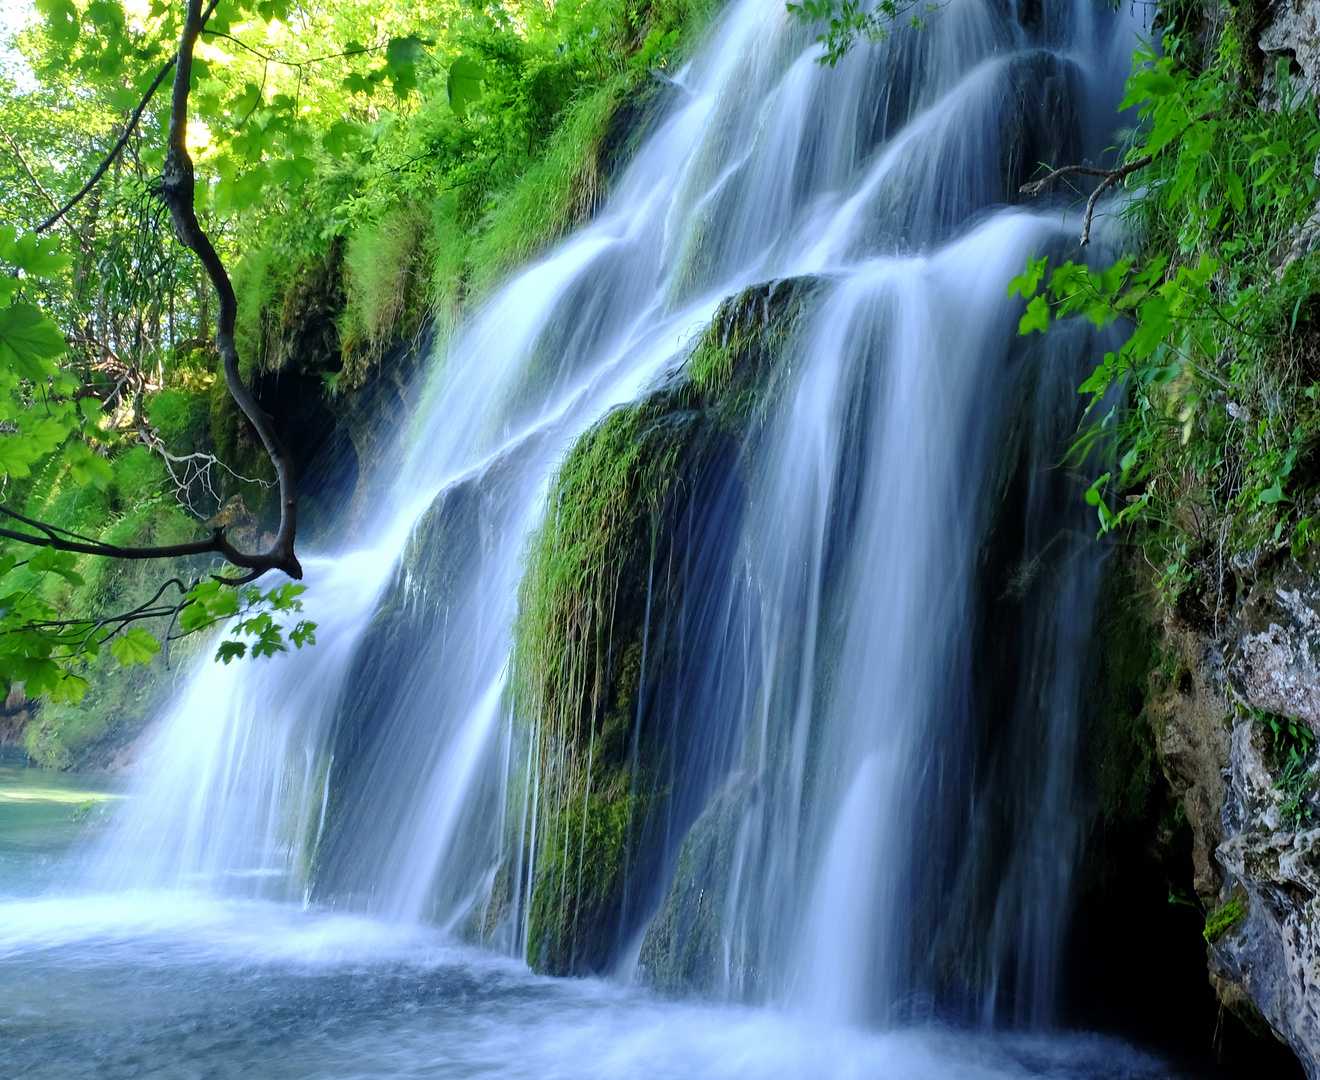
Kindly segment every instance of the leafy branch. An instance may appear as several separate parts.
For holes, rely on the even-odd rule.
[[[826,30],[814,40],[824,48],[819,63],[834,67],[861,39],[873,45],[883,43],[891,36],[893,28],[901,17],[908,16],[908,27],[917,30],[924,29],[927,18],[939,12],[941,5],[923,0],[881,0],[872,8],[863,7],[861,0],[802,0],[801,3],[786,3],[788,12],[801,21],[815,24],[825,22]]]
[[[1273,106],[1263,109],[1243,82],[1235,29],[1224,27],[1216,61],[1193,68],[1179,64],[1180,42],[1167,37],[1163,56],[1148,48],[1137,55],[1122,108],[1136,107],[1140,122],[1127,163],[1113,170],[1067,165],[1020,189],[1034,196],[1070,174],[1100,178],[1088,202],[1081,241],[1088,242],[1094,206],[1102,193],[1144,169],[1142,190],[1123,209],[1135,252],[1104,270],[1032,256],[1007,291],[1026,300],[1019,333],[1044,332],[1057,318],[1084,316],[1100,329],[1117,323],[1128,329],[1125,341],[1104,357],[1079,390],[1092,396],[1087,415],[1104,414],[1082,437],[1110,440],[1115,462],[1086,492],[1104,531],[1133,524],[1165,604],[1187,594],[1207,606],[1207,617],[1218,618],[1225,548],[1261,553],[1288,546],[1296,557],[1320,535],[1320,492],[1315,461],[1320,398],[1313,360],[1320,345],[1316,299],[1320,294],[1320,260],[1314,240],[1320,182],[1312,166],[1320,150],[1320,115],[1297,91],[1283,61],[1275,71]]]

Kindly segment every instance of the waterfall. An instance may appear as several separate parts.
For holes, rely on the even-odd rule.
[[[637,729],[671,722],[680,774],[666,788],[665,820],[645,823],[606,962],[656,979],[645,937],[671,896],[679,854],[707,827],[725,830],[731,855],[719,871],[718,966],[705,990],[867,1022],[925,1015],[937,1000],[990,1019],[1048,1023],[1082,829],[1076,778],[1080,670],[1102,555],[1072,475],[1054,468],[1078,419],[1075,391],[1098,344],[1084,327],[1022,341],[1005,286],[1030,255],[1067,250],[1078,225],[1059,205],[1010,205],[1037,165],[1093,158],[1105,146],[1134,41],[1128,23],[1094,0],[949,0],[918,31],[899,28],[884,45],[857,47],[834,69],[780,0],[736,0],[715,23],[704,48],[665,85],[657,118],[593,221],[498,290],[432,358],[418,415],[376,483],[362,545],[307,555],[307,617],[319,622],[318,646],[267,662],[198,666],[160,730],[132,798],[89,876],[96,891],[175,890],[318,903],[404,923],[429,921],[515,952],[528,948],[528,900],[548,820],[539,731],[511,720],[504,691],[523,554],[555,469],[578,437],[610,411],[671,380],[723,301],[760,282],[810,278],[783,394],[745,451],[728,503],[712,502],[704,540],[686,548],[684,610],[654,615],[691,628],[674,670],[642,663]]]

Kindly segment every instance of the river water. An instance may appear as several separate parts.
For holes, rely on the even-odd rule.
[[[306,908],[297,904],[159,891],[95,896],[72,891],[69,875],[109,823],[123,786],[103,776],[53,774],[25,767],[21,754],[0,755],[0,1077],[36,1080],[259,1077],[265,1080],[341,1080],[391,1077],[686,1080],[872,1078],[879,1080],[1155,1080],[1173,1075],[1157,1060],[1115,1040],[1092,1035],[999,1035],[963,1033],[935,1026],[888,1033],[830,1024],[790,1011],[667,1000],[615,980],[538,978],[515,960],[456,944],[436,929]]]
[[[100,776],[57,774],[26,768],[22,754],[0,752],[0,1076],[38,1080],[207,1077],[318,1078],[449,1077],[700,1078],[921,1077],[976,1080],[1030,1076],[1136,1078],[1166,1076],[1155,1061],[1112,1041],[1094,1038],[980,1039],[938,1031],[880,1035],[847,1029],[827,1030],[780,1012],[666,1002],[610,981],[540,979],[506,957],[452,945],[438,932],[270,902],[221,900],[182,893],[48,896],[67,881],[68,868],[105,827],[124,786]]]

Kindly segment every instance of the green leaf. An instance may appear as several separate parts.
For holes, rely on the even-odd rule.
[[[41,238],[33,230],[19,235],[12,225],[0,230],[0,259],[10,263],[28,276],[51,280],[55,279],[72,262],[71,257],[59,251],[59,241],[52,237]]]
[[[233,182],[231,193],[232,204],[235,209],[248,209],[258,204],[263,190],[270,176],[270,170],[263,165],[247,170]]]
[[[154,656],[161,652],[161,645],[155,637],[140,626],[131,626],[110,645],[110,652],[126,669],[136,664],[145,666],[150,663]]]
[[[196,601],[184,604],[179,613],[179,624],[183,633],[188,634],[208,627],[214,624],[215,619],[207,610],[205,604]]]
[[[1019,295],[1028,300],[1034,297],[1043,278],[1048,264],[1048,257],[1043,257],[1037,260],[1029,257],[1027,271],[1012,278],[1008,286],[1007,296]]]
[[[1241,213],[1245,205],[1245,199],[1242,178],[1236,172],[1229,172],[1224,177],[1225,187],[1231,204],[1236,212]]]
[[[1112,383],[1115,373],[1115,357],[1113,353],[1107,353],[1103,363],[1097,367],[1090,377],[1079,387],[1078,393],[1086,393],[1099,394],[1105,392]]]
[[[279,160],[272,166],[271,173],[276,182],[297,188],[302,186],[313,178],[316,172],[315,164],[310,158],[300,155]]]
[[[52,661],[44,661],[43,665],[54,670],[44,681],[44,689],[51,701],[57,703],[64,701],[76,706],[81,702],[89,686],[86,679],[60,668]],[[34,683],[30,679],[25,682],[25,689],[29,690],[29,696],[37,696],[31,689]]]
[[[52,361],[67,349],[66,341],[58,326],[32,304],[20,303],[0,309],[0,364],[9,365],[22,378],[40,380],[55,372]]]
[[[299,597],[307,591],[307,586],[290,581],[276,589],[272,590],[264,597],[258,595],[255,599],[268,601],[274,610],[279,611],[302,610],[302,604]]]
[[[257,641],[253,643],[251,651],[253,658],[264,657],[269,658],[281,652],[288,652],[287,647],[284,643],[280,634],[282,627],[277,623],[262,631]]]
[[[1273,505],[1285,501],[1285,496],[1283,493],[1280,481],[1276,480],[1271,486],[1261,491],[1257,498],[1259,503],[1269,505]]]
[[[66,451],[65,458],[70,466],[70,475],[74,482],[81,486],[94,486],[99,490],[105,491],[114,477],[114,471],[108,462],[94,452],[84,443],[76,442]]]
[[[389,79],[396,96],[403,97],[417,86],[416,66],[425,54],[423,40],[411,35],[406,37],[389,39],[386,49],[386,57],[383,72]]]
[[[80,20],[78,10],[70,0],[36,0],[36,7],[45,20],[49,32],[53,40],[64,46],[70,45],[77,39],[80,29]]]
[[[482,95],[482,82],[486,76],[484,68],[476,61],[468,57],[459,57],[450,66],[447,87],[448,102],[454,114],[461,119],[466,117],[469,106],[479,100]]]
[[[217,581],[208,581],[197,584],[185,597],[187,602],[180,612],[179,620],[182,632],[189,633],[212,626],[217,622],[238,614],[240,601],[234,592]]]
[[[6,435],[0,437],[0,471],[13,478],[24,478],[30,475],[30,465],[42,455],[30,454],[30,445],[19,437]]]
[[[242,120],[255,111],[262,101],[262,90],[260,86],[252,82],[248,82],[241,93],[237,95],[229,102],[227,109],[230,114]]]
[[[240,659],[246,655],[247,646],[244,642],[231,640],[227,640],[220,643],[214,658],[228,665],[233,659]]]
[[[1035,296],[1029,302],[1025,313],[1020,320],[1018,331],[1019,335],[1026,335],[1037,330],[1044,332],[1048,328],[1050,320],[1050,307],[1043,296]]]
[[[268,23],[273,21],[288,22],[288,4],[283,0],[260,0],[256,8],[259,15]]]
[[[39,549],[28,561],[28,569],[35,573],[47,573],[52,572],[64,578],[73,586],[83,586],[84,579],[74,570],[77,560],[72,552],[60,551],[48,546]]]
[[[343,87],[351,93],[372,94],[383,77],[383,71],[364,74],[353,72],[346,76],[342,83]]]
[[[322,137],[322,144],[326,151],[337,159],[360,143],[362,135],[361,130],[357,125],[337,120]]]
[[[69,430],[67,426],[52,417],[34,416],[30,414],[18,418],[18,435],[27,441],[33,455],[33,461],[55,450],[67,437]]]
[[[1098,507],[1102,505],[1104,492],[1112,474],[1106,472],[1096,479],[1085,493],[1085,501],[1090,505]]]

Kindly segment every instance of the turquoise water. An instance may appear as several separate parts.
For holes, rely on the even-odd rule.
[[[126,785],[115,777],[55,772],[29,767],[26,753],[0,747],[0,897],[21,897],[35,894],[54,885],[67,874],[80,849],[105,829]]]
[[[356,1080],[368,1078],[535,1078],[539,1080],[861,1080],[1155,1080],[1173,1075],[1164,1064],[1116,1040],[1087,1035],[989,1036],[928,1027],[886,1033],[834,1025],[808,1013],[663,999],[643,989],[603,980],[542,979],[509,958],[449,942],[435,929],[286,904],[163,891],[101,895],[78,892],[80,857],[112,819],[124,785],[113,777],[62,774],[27,768],[22,754],[0,755],[0,1079],[59,1080],[150,1078],[154,1080]]]
[[[785,1012],[657,1000],[643,991],[597,980],[551,980],[534,976],[513,961],[445,944],[424,932],[385,927],[365,920],[253,903],[208,904],[179,897],[141,897],[139,902],[39,901],[21,906],[27,933],[0,932],[0,1075],[38,1080],[76,1078],[295,1078],[460,1077],[706,1080],[873,1077],[894,1080],[1153,1080],[1171,1075],[1157,1062],[1111,1040],[1092,1037],[988,1038],[928,1029],[886,1034],[826,1026]]]

